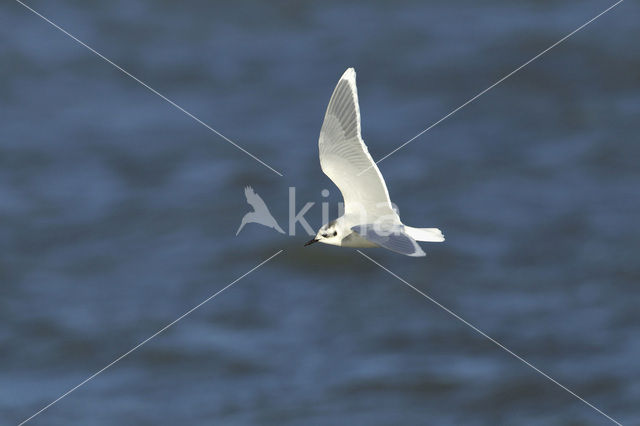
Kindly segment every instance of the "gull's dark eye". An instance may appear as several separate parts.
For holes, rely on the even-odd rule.
[[[326,234],[321,234],[323,235],[321,236],[326,238],[328,235]]]
[[[337,231],[334,231],[333,236],[336,236],[337,235]]]

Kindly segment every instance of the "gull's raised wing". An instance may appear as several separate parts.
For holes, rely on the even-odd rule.
[[[319,139],[319,150],[321,167],[323,171],[338,187],[343,195],[346,215],[353,214],[360,214],[364,210],[371,220],[383,215],[395,215],[384,180],[377,166],[373,160],[361,136],[361,124],[354,68],[349,68],[342,76],[333,93],[326,112]]]

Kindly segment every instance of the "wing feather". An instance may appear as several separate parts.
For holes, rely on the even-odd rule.
[[[421,257],[426,255],[415,239],[405,232],[403,225],[395,225],[385,226],[381,224],[365,224],[352,227],[352,230],[367,240],[382,247],[386,248],[392,251],[413,257]]]
[[[320,162],[322,170],[336,185],[343,195],[345,207],[345,214],[359,214],[365,210],[372,220],[379,215],[395,215],[384,180],[377,166],[373,160],[361,136],[361,124],[354,68],[349,68],[342,76],[335,89],[328,105],[319,139]]]

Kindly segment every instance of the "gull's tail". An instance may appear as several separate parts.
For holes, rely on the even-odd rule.
[[[404,225],[405,232],[417,241],[434,242],[441,242],[445,241],[443,233],[437,228],[416,228]]]

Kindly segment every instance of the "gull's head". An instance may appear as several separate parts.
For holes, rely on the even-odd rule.
[[[323,225],[317,233],[315,237],[306,243],[305,242],[305,246],[311,245],[316,242],[319,242],[327,244],[340,246],[343,238],[341,231],[337,226],[336,220],[325,225]]]

